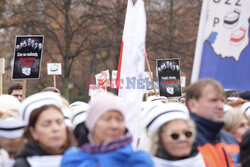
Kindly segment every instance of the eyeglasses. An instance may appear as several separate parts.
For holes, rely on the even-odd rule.
[[[177,142],[180,141],[181,134],[182,135],[184,136],[186,140],[191,141],[194,139],[194,132],[193,132],[189,130],[186,130],[182,132],[182,133],[174,131],[173,132],[169,132],[167,135],[169,140],[173,142]]]

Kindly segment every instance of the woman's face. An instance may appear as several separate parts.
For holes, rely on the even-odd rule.
[[[32,136],[40,145],[43,149],[47,150],[51,150],[54,152],[60,151],[62,147],[66,143],[67,139],[67,133],[66,126],[64,122],[64,118],[62,114],[57,108],[53,107],[49,107],[40,114],[34,128],[31,128],[31,132]]]
[[[241,121],[238,127],[233,131],[233,135],[239,140],[237,141],[241,141],[242,137],[249,128],[248,121],[246,117],[244,117],[246,116],[242,117]]]
[[[107,112],[100,117],[98,121],[97,121],[93,131],[92,137],[95,144],[99,144],[105,142],[109,142],[118,139],[123,136],[123,135],[125,131],[125,123],[123,115],[120,112],[112,110],[108,112]]]
[[[161,132],[161,137],[164,149],[172,156],[177,159],[189,155],[191,152],[194,138],[194,134],[188,126],[186,122],[183,120],[174,120],[164,125],[163,130],[162,134]]]

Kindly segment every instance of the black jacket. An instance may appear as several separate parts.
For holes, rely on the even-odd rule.
[[[49,155],[37,144],[36,144],[28,142],[24,147],[20,154],[17,156],[16,161],[13,167],[30,167],[29,163],[28,163],[26,158],[30,156],[34,156],[36,155],[40,156],[45,155]]]

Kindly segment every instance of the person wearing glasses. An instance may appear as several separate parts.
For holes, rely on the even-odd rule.
[[[189,166],[196,167],[206,167],[202,156],[197,149],[195,142],[195,138],[196,134],[194,122],[190,119],[188,110],[186,106],[181,103],[173,102],[171,103],[159,104],[158,106],[153,108],[151,112],[148,112],[145,116],[145,125],[149,136],[151,140],[151,153],[154,157],[153,158],[154,163],[156,167],[185,167]]]

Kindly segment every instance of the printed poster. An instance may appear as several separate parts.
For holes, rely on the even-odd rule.
[[[12,74],[12,79],[39,79],[40,75],[40,69],[42,56],[43,44],[44,36],[40,35],[33,35],[31,36],[17,36],[16,39],[15,47],[14,52],[14,62]]]
[[[177,58],[173,59],[160,59],[156,60],[158,77],[159,81],[159,88],[160,96],[171,97],[179,97],[182,95],[181,91],[180,72],[180,66],[179,59]]]

